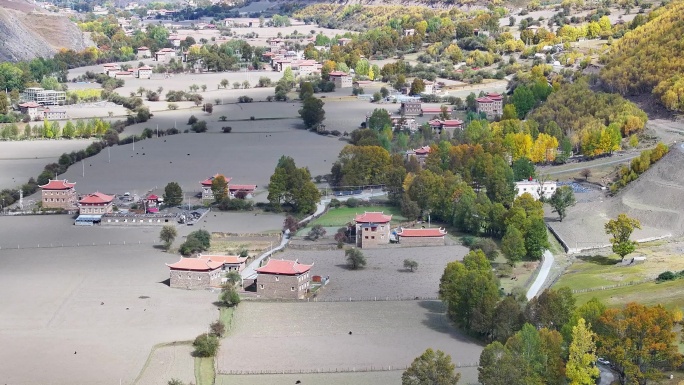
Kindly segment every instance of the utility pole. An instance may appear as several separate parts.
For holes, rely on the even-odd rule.
[[[109,146],[107,147],[108,151],[108,163],[111,163],[111,159],[110,148]]]
[[[84,177],[85,171],[84,165],[84,161],[82,159],[81,163],[82,161],[82,177]]]

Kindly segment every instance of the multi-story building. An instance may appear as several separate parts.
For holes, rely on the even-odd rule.
[[[227,184],[233,179],[224,176],[220,174],[215,174],[215,175],[206,179],[200,182],[202,189],[202,201],[214,201],[214,195],[212,190],[212,186],[213,180],[220,176],[225,178]]]
[[[419,101],[402,101],[401,104],[399,113],[403,116],[415,116],[422,115],[422,103]]]
[[[41,105],[57,105],[64,104],[66,100],[66,92],[60,91],[48,90],[38,87],[29,87],[24,90],[21,97],[23,101],[28,102],[35,102]]]
[[[84,196],[78,201],[79,207],[79,214],[84,215],[102,215],[110,213],[113,211],[113,203],[114,195],[107,195],[99,192],[95,192]]]
[[[363,248],[373,248],[389,244],[390,242],[390,222],[393,215],[386,215],[382,212],[366,212],[363,214],[355,216],[356,236],[356,246]]]
[[[222,270],[227,272],[230,271],[235,271],[240,272],[246,267],[246,263],[247,257],[234,256],[222,255],[200,255],[198,258],[202,260],[209,260],[214,262],[218,262],[222,263]]]
[[[334,71],[329,73],[329,79],[334,82],[336,90],[337,89],[345,88],[349,88],[353,87],[352,76],[344,72],[340,71]]]
[[[75,182],[71,183],[66,180],[50,180],[47,184],[39,186],[41,188],[42,208],[52,208],[69,210],[76,208],[77,201],[77,197],[75,189]]]
[[[256,269],[257,275],[256,283],[258,295],[265,298],[290,299],[303,299],[310,288],[310,276],[309,272],[313,265],[307,265],[301,264],[296,260],[278,260],[270,259],[266,265]]]
[[[56,109],[45,108],[42,112],[43,114],[43,118],[49,120],[54,120],[67,119],[67,114],[66,110]]]
[[[181,258],[178,262],[171,264],[167,264],[170,270],[170,287],[174,288],[195,289],[207,289],[205,288],[220,286],[223,274],[222,269],[223,263],[206,259],[190,258]]]
[[[144,46],[142,46],[138,48],[137,53],[137,59],[141,59],[150,58],[151,56],[151,51],[148,47]]]
[[[535,200],[539,200],[542,196],[547,199],[550,199],[557,189],[557,185],[556,181],[548,181],[544,182],[536,180],[527,180],[525,181],[519,181],[515,183],[516,193],[517,196],[520,196],[525,193],[529,193]]]
[[[409,161],[411,157],[415,157],[419,163],[421,167],[424,167],[427,158],[431,150],[430,146],[423,146],[423,147],[406,151],[406,160]]]
[[[478,113],[483,112],[489,117],[492,118],[497,116],[501,116],[503,111],[503,98],[501,94],[495,93],[488,93],[483,97],[476,99],[476,109]]]

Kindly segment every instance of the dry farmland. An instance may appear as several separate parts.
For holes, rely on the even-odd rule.
[[[467,364],[477,362],[482,348],[479,344],[458,332],[447,320],[440,301],[371,301],[367,302],[321,302],[297,303],[249,302],[241,304],[235,316],[231,333],[223,342],[217,361],[218,373],[228,374],[232,371],[243,372],[274,372],[291,371],[295,372],[340,371],[399,368],[403,369],[427,348],[440,349],[451,355],[455,363]]]
[[[463,246],[445,246],[443,247],[394,247],[383,249],[372,249],[362,250],[367,260],[367,266],[359,270],[351,270],[347,268],[343,250],[309,251],[288,249],[284,252],[274,256],[278,259],[297,259],[302,263],[308,264],[313,263],[312,274],[330,278],[330,282],[317,294],[320,299],[339,299],[350,298],[357,299],[380,298],[437,298],[439,282],[447,263],[461,259],[469,251]],[[411,273],[402,267],[404,259],[412,259],[418,262],[418,269]]]

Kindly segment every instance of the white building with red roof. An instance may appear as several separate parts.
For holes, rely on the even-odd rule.
[[[42,118],[42,111],[39,111],[39,108],[43,106],[35,102],[31,101],[30,102],[22,103],[18,105],[22,114],[25,114],[29,116],[31,120],[36,120],[36,118]]]
[[[229,184],[228,188],[230,193],[231,197],[238,197],[243,198],[237,195],[243,194],[245,198],[251,198],[254,192],[258,185],[242,184]]]
[[[224,177],[224,178],[228,184],[233,178],[226,177],[221,174],[216,174],[200,182],[202,189],[202,200],[209,201],[214,201],[214,196],[213,192],[211,188],[212,186],[213,180],[220,176]]]
[[[209,259],[187,258],[182,257],[178,262],[171,264],[167,264],[170,270],[170,287],[174,288],[195,289],[207,289],[205,288],[220,286],[223,274],[222,269],[223,263],[219,261],[213,261]]]
[[[137,55],[136,53],[137,59],[151,58],[151,51],[148,47],[144,46],[142,46],[137,49]]]
[[[391,243],[390,242],[390,224],[392,215],[386,215],[382,212],[365,212],[364,214],[356,215],[355,219],[356,229],[356,246],[363,248],[374,248]]]
[[[258,295],[263,298],[286,299],[303,299],[310,288],[310,270],[314,264],[309,265],[301,264],[296,260],[281,260],[269,259],[266,265],[256,269],[257,275],[256,283]]]
[[[47,184],[38,186],[41,188],[41,200],[43,208],[52,208],[69,210],[77,208],[77,196],[75,190],[75,182],[71,183],[66,180],[50,180]]]
[[[502,115],[503,105],[503,98],[501,94],[495,93],[487,93],[484,97],[476,98],[476,110],[478,113],[483,112],[489,117],[491,118]]]
[[[84,215],[102,215],[110,213],[113,211],[113,204],[114,196],[105,194],[98,192],[84,195],[78,202],[79,208],[79,214]]]
[[[150,79],[152,74],[152,67],[148,66],[145,65],[136,69],[135,72],[136,77],[143,79]]]
[[[396,234],[399,240],[399,243],[405,246],[445,246],[445,237],[447,233],[445,229],[439,228],[431,228],[409,229],[400,228]]]
[[[336,89],[345,88],[351,88],[353,85],[353,81],[352,76],[342,71],[333,71],[329,73],[329,79],[334,82]]]

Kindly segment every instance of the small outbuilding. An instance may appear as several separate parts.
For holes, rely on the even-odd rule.
[[[401,227],[397,233],[399,243],[405,246],[445,246],[445,237],[447,233],[445,229],[439,228],[404,229]]]

